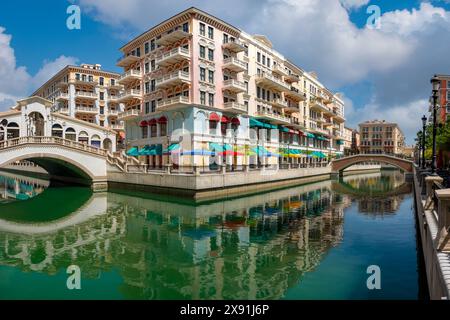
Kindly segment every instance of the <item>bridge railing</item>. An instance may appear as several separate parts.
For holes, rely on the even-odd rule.
[[[2,149],[11,148],[23,145],[30,144],[49,144],[58,145],[90,153],[107,157],[107,150],[102,149],[87,145],[87,144],[66,139],[58,137],[37,137],[31,136],[29,137],[22,137],[6,140],[0,142],[0,150]]]

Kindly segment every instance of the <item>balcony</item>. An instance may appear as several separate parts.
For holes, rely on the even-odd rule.
[[[182,84],[187,83],[191,81],[189,73],[184,71],[177,71],[156,80],[156,88],[159,89],[171,87]]]
[[[73,83],[79,85],[89,86],[94,87],[98,85],[98,82],[92,81],[94,80],[90,80],[87,78],[83,78],[79,77],[81,78],[76,78],[71,81]]]
[[[173,109],[190,104],[190,100],[189,97],[183,96],[177,96],[179,97],[175,97],[163,100],[157,102],[157,110],[166,109]]]
[[[225,103],[224,104],[224,110],[227,112],[235,113],[240,114],[244,114],[248,112],[247,106],[246,105],[235,102],[227,102]]]
[[[113,90],[122,90],[123,88],[123,86],[118,83],[118,81],[114,82],[114,84],[110,83],[107,85],[108,89]]]
[[[247,70],[247,66],[246,63],[234,57],[230,57],[223,60],[223,68],[226,69],[230,70],[234,72],[242,72]]]
[[[110,126],[111,129],[117,131],[123,131],[125,128],[126,127],[122,124],[114,124]]]
[[[247,90],[245,83],[234,79],[227,79],[229,80],[225,80],[223,84],[223,90],[226,90],[231,92],[236,93],[246,92]]]
[[[119,113],[118,118],[119,121],[135,119],[136,118],[139,116],[140,111],[135,109],[130,109],[132,110],[129,110]]]
[[[99,111],[99,109],[92,107],[86,107],[78,106],[75,108],[75,112],[77,113],[90,114],[94,114],[96,115]]]
[[[68,82],[62,81],[58,83],[57,82],[56,87],[61,88],[66,88],[69,84]]]
[[[121,84],[126,84],[134,81],[139,80],[142,78],[142,74],[141,71],[132,69],[126,72],[121,75],[118,81]]]
[[[283,65],[276,63],[278,64],[273,64],[272,68],[272,72],[278,74],[280,76],[288,76],[289,74],[289,70],[287,70]]]
[[[293,112],[299,112],[300,110],[300,108],[298,102],[294,102],[288,101],[287,106],[286,105],[285,110]]]
[[[159,39],[156,40],[156,44],[163,46],[167,46],[185,38],[189,37],[191,34],[180,29],[171,32],[164,35]]]
[[[291,119],[288,117],[281,115],[280,115],[266,111],[257,111],[255,115],[256,118],[261,118],[269,121],[276,124],[287,124],[287,125],[291,124]]]
[[[118,102],[121,103],[126,103],[135,100],[141,100],[141,92],[140,90],[132,89],[130,90],[128,90],[122,93],[118,96]]]
[[[109,102],[114,103],[118,103],[119,99],[119,95],[110,95],[108,99]]]
[[[116,65],[123,68],[127,67],[132,64],[137,62],[140,61],[140,57],[137,56],[133,54],[129,54],[129,55],[119,58]]]
[[[337,130],[333,130],[333,136],[338,139],[344,139],[343,133],[342,132]]]
[[[322,102],[321,100],[316,98],[311,101],[310,104],[311,109],[314,109],[320,112],[323,112],[330,113],[330,109],[325,106]]]
[[[297,82],[301,81],[300,80],[300,76],[296,74],[292,73],[289,73],[289,74],[285,76],[285,81],[292,83]]]
[[[181,61],[190,60],[190,53],[188,49],[182,47],[178,47],[157,57],[156,58],[155,63],[160,66],[167,66],[172,65]]]
[[[345,122],[345,118],[343,114],[342,113],[342,112],[335,110],[333,110],[333,115],[335,120],[340,123]]]
[[[108,116],[114,116],[112,117],[117,116],[118,116],[119,112],[119,111],[115,109],[112,109],[108,110]]]
[[[264,85],[266,87],[270,89],[273,89],[278,91],[285,92],[289,91],[290,89],[289,85],[280,79],[277,78],[267,73],[263,73],[259,75],[257,75],[256,82],[258,84]]]
[[[75,98],[78,98],[88,100],[97,100],[98,95],[94,92],[77,91],[75,94]]]
[[[56,97],[56,101],[67,101],[69,100],[69,96],[68,93],[59,93],[58,97],[57,95]]]
[[[271,100],[272,107],[273,106],[281,108],[287,108],[288,106],[288,102],[285,100],[278,98],[279,99],[275,99]]]
[[[236,53],[242,52],[246,50],[246,49],[243,43],[238,40],[233,40],[235,41],[226,41],[222,44],[222,48]]]
[[[294,87],[290,87],[289,91],[285,91],[285,95],[290,98],[299,101],[305,101],[306,99],[306,94]]]

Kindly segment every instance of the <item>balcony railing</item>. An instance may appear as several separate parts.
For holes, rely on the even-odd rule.
[[[183,29],[179,29],[163,35],[160,38],[156,40],[156,44],[160,45],[165,46],[172,44],[178,41],[188,37],[191,35],[190,33],[182,30]]]
[[[300,90],[294,87],[290,87],[290,90],[285,92],[285,95],[290,97],[291,98],[295,100],[299,100],[302,101],[306,100],[306,94]]]
[[[191,81],[189,73],[184,71],[177,71],[170,74],[164,76],[156,80],[156,87],[159,88],[174,86],[178,84],[190,82]]]
[[[177,63],[178,62],[191,59],[190,58],[190,53],[188,49],[182,47],[178,47],[168,52],[166,52],[156,58],[155,62],[157,65],[166,66]]]
[[[157,102],[157,109],[165,108],[174,107],[182,105],[190,104],[190,100],[189,97],[183,96],[177,96],[179,97],[175,97],[167,99],[162,100]]]
[[[261,73],[261,74],[257,75],[256,81],[257,83],[261,83],[266,86],[266,87],[275,89],[279,91],[285,92],[290,91],[290,86],[282,80],[271,75],[265,72]]]
[[[235,102],[228,102],[224,103],[224,109],[229,112],[240,113],[247,113],[248,111],[248,109],[246,105]]]
[[[272,72],[276,73],[282,76],[288,76],[289,74],[289,72],[283,65],[279,64],[273,64],[272,68]]]
[[[126,72],[121,75],[118,81],[120,83],[125,83],[127,82],[141,79],[142,75],[142,73],[140,70],[136,70],[132,69]]]
[[[222,47],[224,49],[230,50],[230,51],[238,53],[246,50],[245,46],[241,41],[237,40],[232,40],[234,41],[228,40],[223,42]]]
[[[247,90],[245,83],[234,79],[227,79],[229,80],[225,80],[223,84],[223,88],[224,90],[228,90],[236,93],[248,91]]]
[[[134,54],[128,54],[130,55],[123,56],[119,58],[117,62],[117,66],[122,67],[126,67],[133,63],[134,63],[140,60],[140,57]]]
[[[247,64],[244,62],[234,57],[230,57],[223,60],[223,68],[236,72],[242,72],[247,70]]]
[[[273,99],[271,102],[271,104],[277,107],[283,108],[287,108],[288,107],[288,103],[287,101],[280,98],[276,99]]]
[[[117,97],[119,98],[118,101],[121,102],[125,102],[132,99],[141,99],[141,91],[136,89],[130,89],[132,90],[128,90],[122,93]]]
[[[91,107],[88,107],[76,106],[75,111],[81,113],[86,113],[97,114],[99,111],[99,109]]]
[[[124,130],[124,125],[122,124],[114,124],[110,126],[112,128],[110,129],[117,130]]]
[[[71,81],[74,82],[78,84],[88,85],[92,86],[96,86],[98,83],[91,79],[91,80],[88,78],[84,78],[84,80],[81,76],[80,78],[76,78]]]
[[[59,100],[68,100],[69,98],[69,97],[68,93],[59,93],[56,97],[57,102]]]
[[[120,120],[126,120],[133,119],[139,116],[140,111],[136,109],[133,109],[129,110],[119,113],[118,118]]]
[[[75,97],[77,98],[92,99],[97,99],[97,94],[94,92],[90,92],[78,91],[75,93]]]
[[[288,117],[270,112],[266,110],[260,110],[256,112],[255,116],[260,118],[264,118],[273,122],[281,124],[291,124],[291,119]]]

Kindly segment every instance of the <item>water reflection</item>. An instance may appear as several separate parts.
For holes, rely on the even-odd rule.
[[[9,202],[17,200],[27,200],[36,196],[44,191],[49,185],[49,181],[37,178],[28,177],[24,176],[18,176],[10,173],[4,172],[0,172],[0,204]]]
[[[120,285],[102,290],[118,292],[125,299],[281,299],[289,288],[300,284],[305,275],[316,270],[327,253],[344,240],[344,209],[350,206],[354,196],[340,192],[341,184],[330,181],[317,183],[246,197],[196,206],[176,201],[170,202],[116,193],[94,194],[77,210],[68,216],[45,223],[19,223],[0,218],[0,265],[13,267],[24,272],[34,272],[51,276],[60,272],[72,264],[80,266],[84,279],[96,280],[113,271],[120,275]],[[97,291],[82,290],[85,298],[100,298],[105,297]],[[346,178],[346,184],[353,186],[359,178]],[[376,186],[384,177],[373,177]],[[9,288],[0,281],[0,292]],[[393,191],[395,183],[383,191]],[[369,181],[363,178],[362,186]],[[45,289],[51,291],[52,287],[48,285]]]

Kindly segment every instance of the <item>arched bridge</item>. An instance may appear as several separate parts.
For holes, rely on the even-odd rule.
[[[397,157],[392,155],[382,154],[361,154],[334,160],[331,163],[331,170],[333,174],[337,174],[342,175],[343,171],[350,166],[355,165],[366,162],[376,162],[388,164],[396,167],[405,172],[409,173],[413,173],[413,162],[409,160]]]
[[[45,169],[50,174],[50,179],[83,184],[92,185],[94,191],[103,191],[107,189],[107,173],[109,165],[115,165],[114,159],[106,150],[100,149],[81,143],[57,137],[21,137],[0,142],[0,168],[4,167],[16,161],[27,160],[36,164]]]

